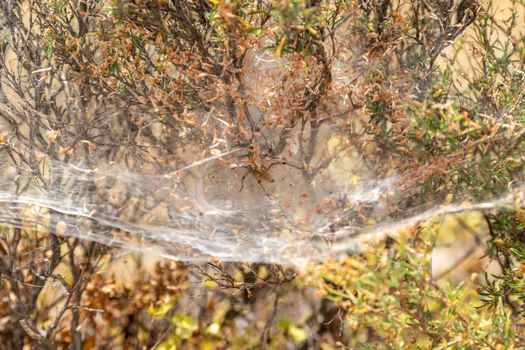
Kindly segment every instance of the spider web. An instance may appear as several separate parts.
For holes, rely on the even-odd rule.
[[[505,180],[505,186],[481,188],[476,194],[470,189],[443,188],[443,167],[456,167],[476,172],[485,164],[502,163],[489,152],[470,159],[454,158],[454,151],[450,154],[452,161],[445,165],[429,162],[424,166],[416,166],[413,158],[401,157],[395,166],[385,161],[384,149],[366,147],[377,139],[361,132],[370,118],[349,110],[350,102],[346,97],[319,117],[324,123],[300,123],[285,132],[275,127],[261,128],[262,132],[247,145],[234,145],[220,134],[203,143],[172,145],[178,149],[168,158],[162,155],[167,145],[163,142],[142,144],[151,157],[117,156],[109,151],[126,145],[94,145],[89,141],[77,142],[78,148],[70,154],[58,151],[53,147],[35,145],[22,150],[18,157],[12,153],[22,141],[6,127],[0,150],[0,233],[7,234],[15,227],[31,232],[35,231],[79,238],[125,249],[153,253],[176,260],[202,262],[214,257],[223,261],[236,261],[295,264],[362,249],[373,239],[402,230],[436,216],[463,211],[521,206],[523,171]],[[490,140],[511,145],[519,144],[524,132],[521,125],[502,120],[491,122],[503,131]],[[257,77],[284,64],[281,60],[265,60],[253,74]],[[346,86],[349,82],[343,66],[334,64],[334,82]],[[198,118],[220,125],[227,123],[211,110]],[[264,125],[264,113],[249,105],[255,117],[254,122]],[[448,116],[457,117],[458,112],[447,106],[440,106]],[[100,129],[110,128],[111,118],[101,119]],[[13,116],[13,107],[2,105],[4,115]],[[57,117],[34,112],[37,117],[51,120]],[[51,145],[61,135],[47,134]],[[21,161],[24,155],[33,161],[28,163]],[[308,142],[315,137],[315,148]],[[38,126],[28,125],[29,132]],[[2,120],[0,125],[8,125],[7,120]]]

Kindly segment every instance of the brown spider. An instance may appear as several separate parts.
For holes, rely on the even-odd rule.
[[[251,173],[257,181],[262,187],[262,181],[273,183],[274,181],[270,174],[270,171],[273,166],[280,165],[286,165],[297,169],[302,170],[302,168],[292,164],[290,164],[284,161],[277,161],[267,165],[269,166],[263,165],[259,165],[255,163],[239,165],[239,167],[246,168],[247,172],[243,176],[241,179],[241,186],[239,192],[243,190],[246,177]]]

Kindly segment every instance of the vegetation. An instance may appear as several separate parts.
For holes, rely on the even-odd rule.
[[[396,348],[524,349],[525,265],[523,188],[525,157],[525,42],[523,1],[431,0],[12,0],[0,3],[0,342],[8,349],[177,349],[181,348],[224,349]],[[459,251],[460,258],[440,276],[434,263],[437,249],[448,244]],[[453,218],[458,225],[446,228],[443,218],[430,215],[437,205],[456,213],[478,208]],[[197,211],[191,193],[202,184],[206,205],[215,200],[215,211]],[[372,199],[347,195],[360,188],[372,194],[369,178],[388,188]],[[345,251],[362,232],[375,232],[360,252]],[[279,209],[260,216],[241,216],[261,203],[269,202]],[[484,253],[483,260],[465,247],[451,244],[469,236]],[[450,278],[464,270],[466,261],[475,261],[474,273],[460,283]],[[222,190],[246,206],[225,209]],[[210,246],[231,248],[240,247],[213,258],[206,249]],[[238,221],[224,219],[219,209],[237,211]],[[300,267],[285,264],[322,256]],[[326,230],[307,230],[320,220]],[[280,242],[298,243],[286,250]]]

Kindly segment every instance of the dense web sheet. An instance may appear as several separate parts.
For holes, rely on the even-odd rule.
[[[317,142],[319,147],[309,167],[323,165],[317,173],[307,172],[306,167],[294,163],[300,131],[290,132],[283,156],[263,166],[236,163],[240,157],[255,147],[237,147],[209,152],[190,151],[190,146],[181,152],[171,171],[161,173],[146,165],[111,161],[94,152],[78,157],[55,159],[49,154],[38,152],[37,169],[12,164],[4,149],[2,153],[0,212],[3,229],[14,227],[71,236],[137,251],[147,251],[174,259],[186,261],[206,261],[211,257],[226,261],[297,263],[362,249],[370,239],[405,228],[436,216],[466,210],[511,207],[522,202],[522,193],[514,178],[508,181],[508,190],[500,193],[482,193],[487,200],[477,200],[468,193],[461,197],[425,195],[417,201],[419,182],[406,180],[417,175],[417,170],[384,177],[378,176],[378,171],[356,151],[344,146],[341,131],[336,125],[322,125]],[[5,148],[13,147],[6,143]]]

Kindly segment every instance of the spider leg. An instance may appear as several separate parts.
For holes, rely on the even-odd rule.
[[[249,169],[243,176],[241,179],[241,186],[238,192],[241,192],[242,191],[244,187],[244,183],[246,178],[250,173]]]
[[[278,161],[280,162],[273,162],[270,164],[269,165],[267,168],[268,172],[273,166],[278,165],[283,165],[286,163],[284,162]]]
[[[295,168],[301,170],[302,170],[302,168],[298,166],[291,164],[285,161],[277,161],[270,164],[267,169],[270,170],[273,166],[278,165],[284,165]]]

